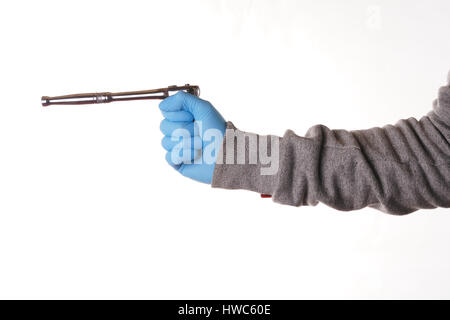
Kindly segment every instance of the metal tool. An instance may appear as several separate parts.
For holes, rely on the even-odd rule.
[[[200,96],[200,90],[199,86],[187,84],[183,86],[177,86],[175,85],[164,88],[139,91],[122,92],[114,93],[109,92],[93,93],[83,93],[49,97],[44,95],[41,99],[42,106],[59,105],[80,105],[89,104],[108,103],[118,101],[144,100],[157,99],[163,99],[169,96],[171,92],[183,90],[196,96]]]

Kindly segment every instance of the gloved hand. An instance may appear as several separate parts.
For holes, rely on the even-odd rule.
[[[225,120],[213,106],[208,102],[186,92],[180,91],[174,95],[170,96],[162,101],[159,106],[162,113],[165,119],[161,122],[160,129],[164,136],[162,140],[162,147],[167,150],[166,159],[170,165],[183,175],[198,181],[210,184],[212,180],[213,173],[216,160],[225,133],[226,125]]]

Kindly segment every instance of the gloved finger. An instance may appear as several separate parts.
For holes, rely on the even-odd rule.
[[[159,106],[162,111],[186,111],[192,114],[195,120],[203,120],[208,117],[218,118],[221,123],[225,121],[223,118],[212,105],[210,102],[201,99],[195,96],[190,94],[183,91],[180,91],[173,95],[166,98],[161,102]]]
[[[187,93],[183,91],[179,91],[179,92],[164,99],[164,100],[160,102],[159,107],[161,111],[177,111],[181,110],[190,111],[189,105],[193,104],[195,105],[195,100],[201,101],[199,98]]]
[[[180,149],[175,148],[166,153],[166,160],[169,164],[173,166],[175,165],[188,164],[192,164],[197,158],[198,160],[201,156],[201,152],[200,150],[188,149],[184,149],[180,148]]]
[[[184,134],[190,136],[194,136],[194,122],[178,122],[170,121],[166,119],[164,119],[163,121],[162,119],[160,126],[160,130],[164,135],[169,136],[174,136],[174,135],[178,136],[183,134],[183,133],[184,132],[180,130],[185,130]],[[175,134],[174,131],[176,130],[180,131]]]
[[[176,164],[173,162],[172,161],[170,153],[171,152],[167,152],[165,158],[167,163],[176,170],[179,171],[181,166],[181,164]]]
[[[176,111],[183,110],[191,113],[195,119],[200,119],[213,110],[215,111],[214,107],[207,101],[201,99],[191,94],[187,93],[183,91],[180,91],[173,95],[166,98],[161,102],[159,106],[162,111]]]
[[[214,169],[214,165],[195,164],[191,164],[187,165],[183,164],[178,169],[178,170],[182,175],[187,177],[204,183],[211,184]],[[203,166],[201,170],[199,170],[199,166]]]
[[[161,143],[164,149],[168,151],[170,151],[176,146],[180,145],[180,147],[187,149],[191,149],[197,150],[202,148],[202,141],[200,137],[198,136],[191,137],[187,139],[182,137],[180,138],[174,138],[170,136],[164,136]]]
[[[163,117],[170,121],[174,121],[189,122],[193,121],[194,119],[192,114],[186,111],[162,111],[161,110]]]

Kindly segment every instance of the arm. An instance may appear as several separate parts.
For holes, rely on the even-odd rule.
[[[212,186],[230,189],[245,189],[257,192],[271,194],[275,202],[296,206],[313,205],[321,202],[339,210],[350,211],[370,206],[391,214],[406,214],[422,208],[450,207],[450,85],[440,88],[438,98],[434,104],[433,111],[419,120],[413,118],[399,121],[396,125],[357,131],[331,130],[320,124],[309,129],[305,137],[298,136],[289,129],[282,138],[271,136],[260,136],[243,132],[235,129],[232,123],[228,122],[226,133],[212,176]],[[262,169],[272,166],[274,163],[267,164],[267,158],[278,162],[276,170],[270,174],[262,174]],[[258,156],[256,162],[251,154],[256,144]],[[239,161],[238,157],[244,153],[245,157]],[[243,148],[238,141],[245,141]]]

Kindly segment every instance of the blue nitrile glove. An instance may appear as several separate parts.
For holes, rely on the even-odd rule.
[[[210,184],[212,180],[213,173],[217,155],[222,142],[226,127],[225,120],[213,106],[210,102],[201,99],[193,95],[180,91],[174,95],[170,96],[162,101],[159,106],[165,119],[161,121],[160,129],[164,136],[162,143],[163,148],[167,150],[166,159],[168,163],[183,175],[198,181]]]

